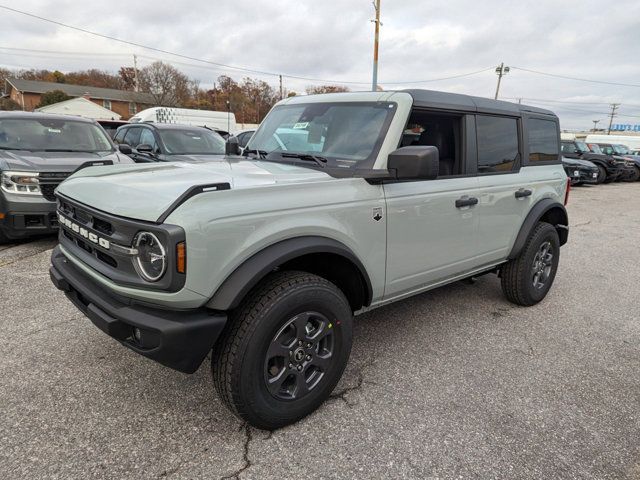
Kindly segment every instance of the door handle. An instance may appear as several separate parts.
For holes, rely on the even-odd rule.
[[[515,198],[523,198],[532,195],[532,190],[528,189],[521,188],[515,192]]]
[[[470,197],[466,195],[464,195],[455,201],[455,204],[456,208],[460,208],[468,206],[472,206],[478,204],[478,199],[475,197]]]

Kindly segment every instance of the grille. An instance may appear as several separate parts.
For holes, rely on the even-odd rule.
[[[42,184],[40,185],[40,189],[44,198],[47,200],[51,201],[55,201],[56,199],[54,192],[55,188],[60,184],[53,184],[47,183],[49,184]]]
[[[57,201],[54,192],[55,188],[65,179],[72,173],[68,172],[43,172],[39,174],[39,179],[40,189],[44,198],[49,201]]]

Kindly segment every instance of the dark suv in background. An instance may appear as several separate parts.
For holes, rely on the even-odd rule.
[[[118,129],[113,140],[119,145],[120,152],[128,154],[136,163],[181,161],[194,163],[221,160],[225,153],[226,142],[220,134],[207,128],[175,124],[139,123],[122,126]]]
[[[608,183],[620,179],[624,173],[624,168],[625,164],[624,160],[618,160],[602,153],[595,153],[590,150],[589,146],[584,142],[576,140],[562,140],[561,145],[562,157],[585,160],[593,163],[598,169],[597,183]]]
[[[54,189],[69,175],[83,165],[99,165],[123,163],[132,163],[130,158],[117,152],[108,135],[95,121],[79,117],[21,112],[0,112],[0,243],[55,231],[58,227]]]
[[[623,157],[626,161],[627,170],[631,170],[626,176],[628,181],[635,181],[640,180],[640,156],[633,154],[626,146],[618,144],[609,144],[599,143],[597,144],[604,154],[619,157]]]

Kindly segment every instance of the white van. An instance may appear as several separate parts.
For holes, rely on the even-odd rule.
[[[589,134],[586,138],[586,143],[618,144],[626,146],[631,150],[640,150],[640,135],[616,135],[594,134]]]
[[[128,120],[132,123],[144,122],[163,123],[181,124],[195,126],[201,126],[226,132],[232,132],[236,130],[236,122],[235,115],[230,112],[189,109],[166,107],[152,107],[139,112]]]

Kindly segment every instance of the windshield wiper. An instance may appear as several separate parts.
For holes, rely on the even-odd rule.
[[[257,155],[257,158],[264,159],[267,155],[269,153],[264,150],[250,149],[245,149],[244,152],[245,156],[248,156],[248,154],[253,154]]]
[[[31,151],[23,148],[7,147],[0,147],[0,150],[18,150]]]
[[[327,160],[325,157],[314,155],[312,154],[300,153],[278,152],[281,157],[288,158],[296,158],[305,161],[314,161],[320,166],[324,168],[326,166]]]

